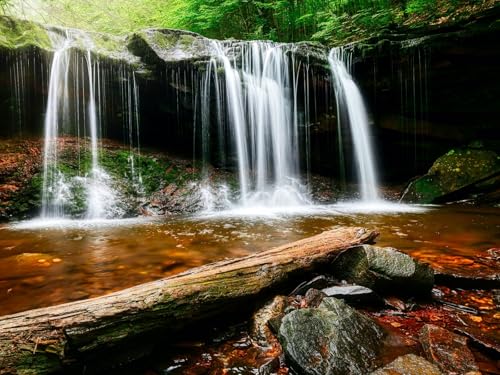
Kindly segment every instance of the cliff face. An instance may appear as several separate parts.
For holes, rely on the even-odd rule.
[[[493,143],[498,139],[499,98],[500,52],[496,45],[500,33],[499,6],[458,24],[429,27],[384,35],[346,46],[353,50],[353,75],[360,86],[372,115],[378,160],[385,181],[401,182],[428,169],[434,160],[452,147],[465,144],[477,139]],[[83,56],[89,49],[95,58],[104,89],[102,111],[105,118],[103,136],[122,141],[128,139],[127,104],[120,95],[128,89],[124,83],[133,75],[138,84],[141,143],[190,157],[196,153],[196,123],[199,119],[200,81],[213,54],[210,39],[187,31],[151,29],[124,36],[117,36],[68,30],[0,17],[0,108],[5,126],[0,127],[0,136],[6,138],[42,137],[54,38],[69,33],[75,40],[73,48],[75,55]],[[328,49],[318,44],[300,43],[289,47],[295,63],[304,75],[297,81],[298,91],[307,92],[311,118],[303,119],[310,131],[311,171],[338,176],[338,148],[335,103],[327,62]],[[226,41],[232,60],[241,59],[241,41]],[[344,150],[349,170],[351,148],[348,134],[344,132]],[[87,94],[83,88],[77,96],[84,101]]]
[[[444,24],[422,29],[407,30],[405,34],[389,34],[349,46],[355,50],[354,74],[361,86],[373,115],[373,120],[377,130],[377,140],[380,152],[380,164],[388,167],[383,169],[386,179],[396,180],[425,172],[432,164],[435,159],[453,147],[464,145],[480,139],[487,148],[498,149],[499,138],[498,123],[500,108],[497,104],[500,93],[500,51],[497,46],[500,35],[500,6],[496,7],[455,25]]]

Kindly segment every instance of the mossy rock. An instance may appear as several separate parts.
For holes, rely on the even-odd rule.
[[[0,48],[7,49],[19,49],[31,47],[38,47],[42,49],[51,49],[51,42],[46,30],[40,25],[36,23],[28,21],[16,19],[4,16],[0,16]]]
[[[454,149],[437,159],[427,173],[427,174],[411,182],[405,192],[403,198],[404,201],[414,203],[438,203],[446,200],[446,196],[472,185],[477,185],[477,187],[486,189],[500,182],[498,178],[493,177],[500,173],[500,158],[496,152],[489,150],[473,148],[462,148],[460,149]]]
[[[169,29],[147,29],[132,34],[128,39],[128,49],[137,56],[140,56],[146,63],[156,65],[163,64],[176,63],[182,61],[189,61],[193,62],[201,60],[209,60],[211,53],[209,40],[195,33],[185,31]]]
[[[367,374],[371,370],[385,332],[374,322],[342,301],[328,296],[322,302],[318,308],[309,308],[296,310],[284,316],[279,332],[279,339],[287,359],[294,370],[301,374],[312,375],[336,375]]]
[[[420,262],[412,257],[393,248],[385,248],[368,245],[362,245],[348,250],[340,255],[333,264],[332,269],[332,274],[337,278],[372,289],[381,294],[395,293],[404,294],[410,292],[414,294],[426,294],[430,292],[434,283],[434,272],[427,264]]]

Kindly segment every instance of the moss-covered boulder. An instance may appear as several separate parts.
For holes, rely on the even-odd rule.
[[[283,320],[279,332],[279,338],[287,359],[294,370],[301,374],[314,375],[346,375],[367,374],[371,369],[384,335],[383,331],[377,324],[342,301],[331,297],[324,299],[318,308],[311,308],[296,310],[286,315]]]
[[[425,294],[430,292],[434,283],[434,272],[428,265],[417,260],[408,255],[393,248],[384,248],[367,245],[363,245],[358,247],[347,250],[337,258],[332,267],[332,272],[335,277],[370,288],[382,294],[395,293],[400,293],[404,294],[410,292],[414,294]]]
[[[462,148],[460,149],[454,149],[437,159],[427,173],[427,174],[411,182],[404,193],[402,199],[407,202],[416,203],[438,203],[462,198],[472,192],[478,192],[492,188],[500,184],[500,157],[496,152],[479,148]]]
[[[51,49],[51,43],[46,29],[36,23],[28,21],[15,19],[10,17],[0,16],[0,49],[17,49],[33,47],[37,47],[43,49]]]
[[[169,29],[147,29],[134,33],[128,37],[128,47],[131,52],[140,57],[148,64],[159,65],[164,63],[169,64],[181,62],[193,62],[201,60],[209,60],[211,55],[210,40],[192,32]]]

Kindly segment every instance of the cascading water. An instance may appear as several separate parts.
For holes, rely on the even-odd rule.
[[[294,113],[297,103],[292,101],[291,96],[293,82],[290,78],[290,70],[296,67],[290,67],[285,46],[266,42],[249,42],[240,44],[241,54],[239,63],[236,59],[231,60],[229,54],[230,46],[217,41],[212,41],[214,55],[209,63],[207,71],[214,76],[217,116],[219,120],[227,115],[231,135],[232,134],[236,151],[240,189],[240,205],[245,206],[264,206],[268,207],[295,206],[310,203],[304,188],[300,183],[298,145],[299,132],[297,121],[294,121]],[[225,90],[222,90],[217,75],[218,68],[223,68],[225,76]],[[206,91],[201,94],[203,98],[209,98],[211,93]],[[202,88],[209,90],[210,86],[207,82]],[[221,114],[222,108],[227,108],[227,114]]]
[[[347,50],[340,48],[333,48],[329,55],[329,61],[335,87],[336,98],[338,112],[346,111],[351,131],[354,148],[360,186],[362,200],[366,202],[371,201],[377,201],[379,198],[377,184],[376,170],[370,137],[368,117],[361,93],[349,72],[348,68],[351,64],[351,54]]]
[[[48,100],[44,127],[45,129],[44,147],[43,170],[42,209],[41,214],[42,218],[58,218],[64,216],[64,205],[67,201],[69,197],[68,187],[65,181],[64,176],[58,169],[58,139],[61,117],[68,99],[68,76],[70,56],[68,50],[70,46],[70,40],[65,38],[55,52],[53,57],[50,75]]]
[[[90,181],[87,188],[88,192],[87,212],[86,217],[89,219],[95,219],[104,218],[108,215],[106,211],[114,206],[115,202],[115,196],[114,192],[110,187],[111,177],[99,166],[98,123],[94,88],[96,84],[94,81],[94,74],[97,79],[97,85],[99,88],[99,65],[96,66],[97,74],[95,73],[90,50],[88,50],[86,57],[89,94],[87,111],[90,133],[91,157],[91,164]]]
[[[82,59],[72,48],[74,41],[70,31],[66,31],[65,38],[57,33],[50,34],[56,49],[52,62],[49,85],[49,91],[46,112],[43,168],[42,210],[41,215],[43,219],[54,219],[66,217],[66,206],[70,201],[75,200],[74,191],[83,188],[87,192],[85,217],[89,219],[95,219],[115,216],[116,212],[113,208],[115,203],[115,195],[110,186],[111,178],[99,165],[99,126],[95,87],[100,87],[99,76],[99,65],[93,63],[90,48]],[[67,176],[61,169],[59,161],[59,151],[61,140],[61,136],[74,133],[78,136],[82,133],[80,129],[80,122],[83,118],[83,133],[89,134],[90,168],[88,176]],[[87,100],[82,104],[78,98],[80,89],[86,92]],[[80,103],[86,109],[80,112]],[[80,80],[84,81],[80,87]],[[78,99],[72,101],[73,96]],[[86,66],[81,68],[81,63]],[[76,133],[74,128],[76,124]]]

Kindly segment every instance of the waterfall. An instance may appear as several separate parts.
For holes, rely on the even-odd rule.
[[[80,199],[76,196],[78,191],[86,190],[85,204],[86,210],[85,218],[91,219],[115,217],[119,212],[115,207],[116,198],[115,193],[111,187],[112,179],[99,164],[100,148],[100,126],[99,119],[100,107],[97,103],[102,100],[101,84],[100,80],[101,70],[98,62],[93,61],[89,47],[83,56],[72,49],[76,37],[70,29],[63,37],[56,33],[50,34],[55,50],[50,71],[49,89],[44,126],[45,130],[43,164],[42,207],[41,217],[45,219],[63,218],[67,215],[68,205]],[[89,136],[88,149],[90,156],[90,171],[82,171],[84,175],[68,175],[60,163],[60,152],[65,141],[61,137],[67,135],[76,135],[78,144],[78,157],[79,169],[81,168],[80,139],[81,134]],[[80,92],[83,93],[84,100],[79,99]]]
[[[304,188],[300,183],[299,162],[299,135],[298,122],[293,120],[297,105],[297,96],[292,93],[294,83],[289,73],[296,68],[288,63],[287,46],[266,42],[245,42],[238,45],[240,53],[239,59],[229,55],[235,51],[235,46],[212,40],[214,54],[207,67],[208,74],[213,76],[215,89],[211,93],[209,83],[205,82],[202,94],[203,100],[207,100],[211,95],[215,95],[215,108],[218,121],[226,117],[236,153],[240,190],[240,206],[293,206],[310,203]],[[219,68],[223,69],[225,80],[225,86],[223,91],[217,76]],[[220,114],[224,107],[228,113]],[[202,108],[208,108],[206,103]]]
[[[354,148],[361,193],[361,197],[363,201],[378,201],[377,179],[374,158],[370,136],[368,117],[361,93],[349,72],[348,68],[351,64],[351,54],[347,51],[341,48],[333,48],[329,55],[329,61],[335,87],[338,116],[345,110],[349,121]]]
[[[61,126],[60,122],[63,116],[68,100],[68,76],[70,56],[69,52],[70,40],[66,37],[54,53],[50,74],[49,83],[49,90],[44,127],[45,131],[44,138],[43,175],[42,198],[42,218],[56,218],[64,216],[64,206],[70,197],[69,194],[69,188],[66,183],[63,175],[58,168],[58,140],[59,130]]]
[[[87,115],[90,133],[91,164],[90,181],[87,187],[87,191],[88,197],[86,219],[95,219],[104,218],[110,215],[106,211],[115,205],[115,196],[114,192],[110,186],[111,180],[110,176],[100,167],[99,160],[99,147],[98,143],[99,137],[97,112],[96,108],[95,87],[100,87],[99,79],[100,75],[99,65],[93,66],[92,61],[91,50],[87,50],[86,59],[88,83],[89,90],[87,108]]]

